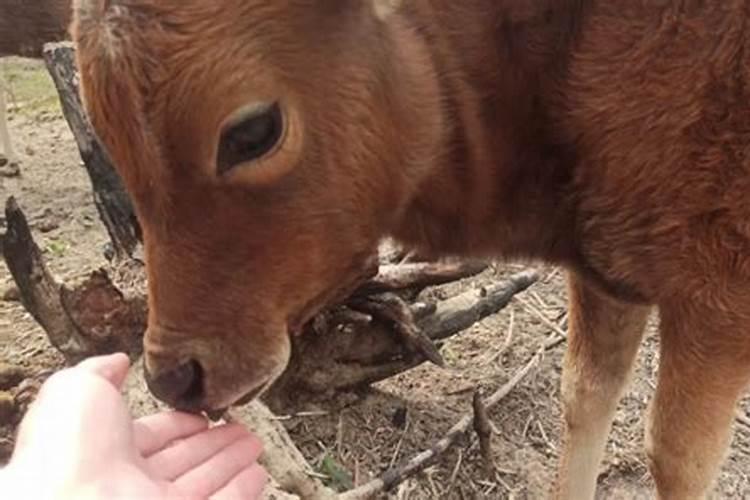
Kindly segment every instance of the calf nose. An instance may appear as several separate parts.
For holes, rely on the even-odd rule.
[[[149,389],[155,397],[178,410],[187,411],[200,411],[200,404],[203,398],[203,370],[200,364],[194,360],[190,360],[174,367],[158,369],[153,374],[146,368],[145,373],[145,378]]]

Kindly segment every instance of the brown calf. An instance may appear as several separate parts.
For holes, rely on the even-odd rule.
[[[44,43],[60,41],[68,37],[67,31],[71,17],[71,0],[0,0],[0,57],[15,56],[41,58]],[[13,148],[8,129],[7,116],[6,90],[2,75],[0,75],[0,145],[10,163],[15,163],[17,159]]]
[[[110,151],[136,205],[144,231],[150,292],[150,313],[145,359],[152,389],[173,406],[213,410],[259,394],[284,370],[289,355],[290,337],[333,290],[350,279],[381,237],[388,234],[433,254],[542,259],[570,270],[570,335],[562,385],[566,430],[555,498],[591,499],[614,410],[627,382],[650,308],[660,309],[662,350],[658,388],[651,406],[647,446],[660,499],[701,499],[709,490],[727,446],[736,403],[750,379],[750,37],[748,0],[404,0],[400,6],[380,0],[78,0],[74,25],[84,97],[94,125]]]

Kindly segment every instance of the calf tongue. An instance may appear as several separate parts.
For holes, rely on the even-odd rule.
[[[212,422],[216,422],[222,419],[226,413],[228,408],[224,408],[222,409],[206,411],[206,415]]]

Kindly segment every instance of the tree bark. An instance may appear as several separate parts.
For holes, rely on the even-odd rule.
[[[7,265],[18,287],[22,303],[26,309],[43,328],[54,346],[61,352],[69,363],[75,363],[91,355],[123,351],[135,358],[140,351],[141,332],[145,327],[145,299],[126,300],[112,284],[104,271],[95,271],[88,280],[72,290],[56,282],[47,269],[40,250],[31,233],[25,216],[14,198],[10,196],[5,208],[7,231],[2,240],[2,251]]]
[[[94,202],[111,239],[115,255],[121,257],[131,256],[141,239],[140,227],[129,198],[107,152],[96,136],[84,112],[79,94],[78,79],[74,50],[70,42],[45,44],[43,55],[48,70],[58,91],[64,115],[74,136],[84,164],[92,183]]]

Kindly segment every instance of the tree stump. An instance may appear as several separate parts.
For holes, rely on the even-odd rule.
[[[96,136],[83,110],[79,92],[78,77],[75,61],[75,52],[70,42],[46,44],[43,51],[44,60],[59,94],[63,113],[73,133],[84,164],[92,184],[95,205],[111,239],[115,255],[119,257],[132,256],[134,250],[141,239],[140,227],[128,196],[106,150]]]

